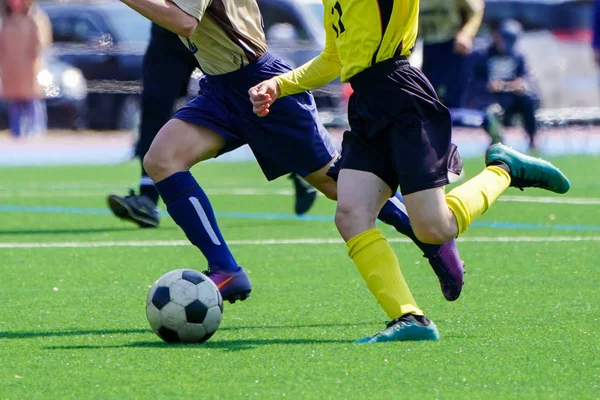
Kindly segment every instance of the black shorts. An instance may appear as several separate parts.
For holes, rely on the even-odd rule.
[[[459,175],[462,168],[462,161],[455,146],[451,143],[451,119],[449,111],[439,100],[434,90],[425,77],[419,70],[411,66],[404,57],[384,61],[363,71],[351,78],[350,82],[354,91],[350,99],[348,111],[350,131],[345,132],[342,147],[342,157],[330,171],[330,176],[336,178],[339,169],[354,169],[373,173],[387,183],[394,193],[399,186],[404,195],[449,184],[448,171]]]

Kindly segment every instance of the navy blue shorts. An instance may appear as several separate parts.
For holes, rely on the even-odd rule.
[[[399,186],[404,195],[449,184],[448,172],[459,175],[462,169],[462,162],[455,147],[451,142],[451,121],[449,111],[439,100],[434,90],[421,72],[410,65],[406,59],[400,57],[381,62],[355,75],[350,81],[354,91],[350,99],[348,112],[350,131],[345,132],[342,147],[342,157],[328,173],[334,180],[340,169],[351,169],[370,172],[381,178],[395,192]]]
[[[248,92],[249,88],[260,82],[291,70],[291,67],[281,60],[267,53],[254,63],[248,65],[236,71],[220,75],[207,76],[201,80],[199,93],[197,97],[174,114],[174,118],[211,129],[223,137],[226,143],[219,155],[229,152],[245,144],[250,146],[266,178],[272,180],[290,172],[296,173],[304,177],[324,167],[336,156],[337,152],[328,133],[319,120],[312,93],[304,92],[278,99],[271,107],[268,116],[261,118],[253,114]]]

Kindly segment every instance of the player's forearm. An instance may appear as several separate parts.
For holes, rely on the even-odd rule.
[[[468,14],[465,22],[461,29],[460,33],[467,35],[472,38],[475,37],[481,25],[483,17],[484,12],[483,8]]]
[[[341,71],[341,64],[337,58],[333,57],[328,57],[321,54],[303,65],[285,74],[279,76],[275,78],[280,90],[280,96],[285,96],[299,93],[303,91],[310,90],[320,87],[330,82],[339,76]]]
[[[196,19],[185,12],[169,0],[120,0],[124,3],[137,12],[159,25],[175,33],[180,36],[186,37],[190,37],[196,28],[198,23]]]

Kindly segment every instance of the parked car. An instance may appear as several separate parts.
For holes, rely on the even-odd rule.
[[[80,70],[57,59],[49,54],[46,54],[44,58],[43,67],[37,75],[37,80],[44,90],[48,117],[48,126],[52,128],[75,129],[82,129],[85,125],[87,88],[85,78]],[[8,125],[8,108],[7,103],[3,100],[0,92],[0,129],[7,129]]]
[[[105,1],[88,2],[51,2],[40,3],[52,21],[56,52],[61,59],[74,65],[81,69],[89,85],[88,106],[89,111],[88,120],[92,129],[133,129],[139,120],[139,97],[141,89],[142,60],[150,35],[150,22],[118,1]],[[323,8],[321,0],[258,0],[262,13],[268,42],[272,53],[281,57],[294,66],[300,65],[319,53],[323,49],[325,35],[322,22]],[[337,81],[313,92],[324,123],[334,123],[344,113],[343,88],[341,82]],[[192,80],[193,93],[197,90],[196,81],[199,73]]]
[[[150,22],[119,1],[100,1],[96,2],[40,3],[51,20],[54,39],[54,52],[61,60],[73,65],[80,69],[88,83],[89,93],[87,100],[88,111],[88,127],[94,129],[132,129],[137,125],[139,118],[139,95],[141,88],[142,59],[150,37]]]

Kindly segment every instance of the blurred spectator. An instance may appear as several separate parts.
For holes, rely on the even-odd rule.
[[[449,107],[454,108],[460,107],[463,93],[468,77],[468,73],[466,65],[467,56],[472,52],[473,40],[481,24],[484,8],[483,0],[420,0],[419,36],[423,41],[423,59],[422,70],[433,86],[444,104]]]
[[[537,130],[537,123],[535,115],[539,102],[529,75],[524,56],[517,51],[516,44],[522,32],[522,27],[519,22],[512,20],[507,20],[492,26],[492,44],[486,49],[474,55],[473,78],[468,102],[472,106],[481,109],[492,110],[503,113],[503,121],[506,126],[511,123],[514,116],[518,115],[522,118],[525,130],[529,137],[530,150],[535,152],[535,137]]]
[[[15,136],[40,134],[46,132],[46,113],[43,89],[37,80],[41,54],[43,47],[41,36],[32,7],[32,0],[7,0],[2,26],[0,30],[0,79],[2,86],[2,94],[9,104],[10,132]]]
[[[600,0],[596,0],[594,6],[593,34],[593,41],[594,57],[596,62],[600,67]]]

